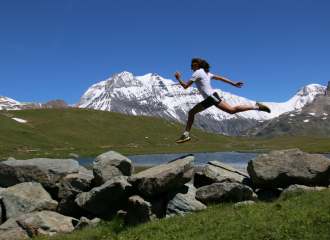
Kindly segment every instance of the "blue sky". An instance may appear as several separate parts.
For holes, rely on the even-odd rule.
[[[190,68],[190,61],[194,56],[205,59],[211,64],[211,72],[234,81],[243,81],[245,86],[239,89],[218,81],[213,81],[212,86],[252,100],[271,102],[285,102],[295,95],[299,88],[315,83],[326,86],[330,78],[330,0],[208,0],[202,1],[188,0],[143,0],[137,1],[93,0],[0,0],[0,95],[22,102],[44,102],[61,98],[69,104],[77,102],[90,86],[123,71],[131,72],[135,77],[154,72],[165,78],[175,80],[173,73],[178,69],[184,81],[188,81],[193,72]]]

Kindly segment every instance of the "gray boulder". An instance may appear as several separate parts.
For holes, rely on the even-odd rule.
[[[6,218],[9,219],[17,217],[23,214],[30,213],[30,212],[46,210],[55,211],[58,205],[57,201],[53,200],[48,192],[45,191],[41,185],[41,184],[33,182],[27,182],[21,183],[16,185],[12,187],[9,187],[0,193],[0,197],[2,200],[6,215]]]
[[[107,181],[99,187],[94,188],[88,192],[80,193],[74,201],[82,208],[97,215],[100,215],[107,218],[111,215],[115,215],[121,208],[126,208],[127,204],[128,194],[130,193],[130,189],[131,185],[129,184],[124,176],[120,176]]]
[[[22,229],[16,221],[16,219],[10,219],[0,226],[0,240],[4,240],[21,239],[29,239],[29,237],[26,231]]]
[[[56,212],[48,211],[43,211],[39,212],[31,213],[19,216],[16,220],[20,227],[27,232],[30,237],[34,235],[47,235],[51,236],[60,233],[70,233],[74,230],[74,226],[78,223],[78,220],[71,217],[64,216]]]
[[[93,171],[95,179],[95,182],[96,186],[99,186],[106,182],[106,181],[111,179],[117,176],[131,176],[132,173],[134,173],[134,169],[130,160],[124,156],[114,151],[109,151],[98,156],[93,163]]]
[[[89,212],[84,209],[83,209],[77,205],[77,204],[74,200],[68,199],[62,199],[59,203],[57,208],[56,211],[57,212],[63,215],[68,216],[75,218],[79,218],[83,216],[89,215]]]
[[[250,187],[247,186],[239,183],[214,183],[214,184],[202,187],[198,189],[197,190],[196,195],[196,199],[204,203],[210,203],[215,202],[213,203],[226,202],[238,202],[248,200],[256,200],[257,196]]]
[[[189,155],[163,164],[159,166],[148,169],[139,173],[128,178],[129,183],[139,192],[146,196],[152,196],[174,189],[182,186],[190,181],[193,175],[193,167],[195,159],[193,155]]]
[[[89,170],[82,166],[79,166],[79,174],[85,175],[89,175],[93,176],[93,171],[91,170]]]
[[[127,212],[123,210],[119,210],[116,214],[117,217],[124,220],[127,213]]]
[[[255,203],[255,201],[249,200],[246,201],[238,202],[233,205],[234,207],[238,207],[247,205],[251,205]]]
[[[79,230],[84,228],[85,227],[92,227],[92,226],[94,227],[98,225],[100,221],[100,219],[98,218],[94,218],[93,220],[89,220],[89,219],[85,217],[81,217],[78,223],[75,227],[75,230]]]
[[[326,187],[310,187],[302,185],[294,184],[295,185],[291,185],[287,188],[283,190],[280,196],[280,198],[284,198],[286,194],[294,192],[309,191],[319,191],[327,189]]]
[[[135,226],[140,224],[141,223],[149,221],[154,221],[165,216],[165,213],[166,201],[164,197],[159,197],[159,196],[151,198],[138,196],[139,195],[135,195],[135,196],[130,197],[128,201],[127,212],[125,215],[124,219],[126,224],[128,225]]]
[[[182,216],[189,214],[196,211],[197,210],[206,209],[207,207],[195,198],[196,194],[196,189],[185,185],[177,189],[172,190],[167,193],[168,195],[168,203],[166,209],[166,217],[171,217],[179,215]]]
[[[228,182],[232,182],[241,183],[246,185],[252,187],[253,185],[248,175],[230,166],[220,162],[216,161],[209,161],[205,166],[203,170],[204,175],[208,178],[215,183]]]
[[[57,198],[58,188],[58,184],[62,178],[64,178],[66,175],[79,172],[79,165],[77,161],[72,159],[57,159],[39,158],[27,160],[14,160],[12,158],[6,161],[0,162],[0,186],[5,187],[9,187],[24,182],[37,182],[41,184],[51,195],[54,199]]]
[[[69,156],[70,157],[75,158],[79,158],[79,155],[78,155],[74,153],[70,153]]]
[[[61,179],[59,185],[58,198],[63,199],[75,199],[78,194],[83,192],[87,192],[91,190],[94,186],[94,178],[92,175],[74,174],[70,174]]]
[[[298,184],[312,186],[328,186],[330,178],[330,160],[322,155],[318,154],[310,154],[302,152],[297,149],[290,149],[292,150],[276,151],[272,151],[268,154],[265,154],[251,160],[248,164],[248,172],[252,181],[256,188],[284,188],[293,184]]]

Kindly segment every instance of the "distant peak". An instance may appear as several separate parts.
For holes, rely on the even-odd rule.
[[[311,93],[321,94],[325,93],[326,87],[322,86],[318,84],[310,84],[305,87],[300,88],[298,91],[297,95],[303,95]]]
[[[123,71],[123,72],[119,74],[133,74],[127,71]]]
[[[124,71],[119,74],[117,75],[122,76],[127,76],[128,75],[133,76],[133,74],[129,72],[125,71]]]

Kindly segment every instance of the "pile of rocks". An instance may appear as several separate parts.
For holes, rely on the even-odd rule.
[[[204,168],[202,173],[196,173],[194,177],[194,186],[198,188],[196,198],[204,202],[212,202],[227,201],[228,196],[231,201],[247,200],[249,195],[252,201],[254,197],[261,201],[272,201],[290,191],[305,190],[322,190],[329,187],[330,181],[330,160],[322,155],[318,154],[308,154],[295,149],[281,151],[272,151],[268,154],[261,155],[249,161],[246,173],[237,170],[232,167],[216,161],[209,162]],[[214,188],[228,189],[231,186],[241,190],[239,195],[233,190],[231,195],[211,195]],[[250,190],[254,190],[252,196]],[[248,196],[242,195],[245,192]]]
[[[188,155],[135,174],[131,161],[117,152],[112,151],[99,155],[94,162],[93,171],[88,171],[72,159],[43,159],[17,160],[10,158],[6,161],[0,163],[0,225],[0,239],[27,238],[37,235],[52,235],[58,233],[69,233],[84,226],[95,226],[101,219],[110,219],[116,216],[122,217],[127,225],[137,225],[146,221],[154,221],[160,218],[188,214],[197,210],[206,208],[206,204],[212,202],[242,202],[251,203],[256,200],[269,200],[280,195],[282,189],[292,185],[284,191],[301,189],[305,190],[318,189],[313,187],[318,186],[328,187],[330,177],[330,160],[320,155],[314,155],[303,153],[298,150],[274,151],[251,160],[248,166],[248,174],[216,161],[209,162],[204,168],[202,173],[193,174],[194,156]]]

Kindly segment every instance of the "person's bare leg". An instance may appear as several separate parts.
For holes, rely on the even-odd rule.
[[[231,107],[229,104],[224,101],[221,101],[216,107],[223,111],[224,111],[230,114],[234,114],[240,112],[251,110],[255,110],[254,106],[248,105],[239,105],[235,107]]]
[[[205,110],[205,109],[201,103],[199,103],[189,111],[188,116],[188,120],[186,126],[186,130],[184,131],[189,132],[190,132],[190,130],[194,122],[194,116],[198,113],[204,110]]]
[[[189,133],[192,126],[194,122],[194,116],[198,113],[204,110],[206,110],[205,109],[201,103],[199,103],[191,109],[188,114],[188,120],[186,125],[186,129],[184,133],[183,134],[180,139],[176,140],[176,143],[180,143],[185,142],[190,140]]]

